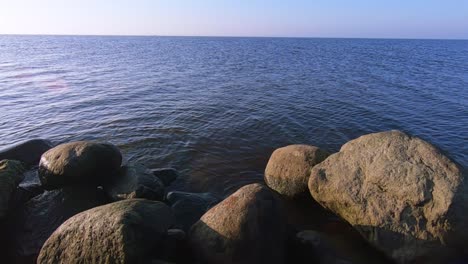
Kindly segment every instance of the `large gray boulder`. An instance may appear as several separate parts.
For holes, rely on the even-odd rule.
[[[129,199],[91,209],[74,216],[61,225],[49,238],[41,249],[38,259],[38,263],[142,263],[148,263],[162,253],[157,250],[163,245],[168,228],[173,224],[174,218],[170,208],[162,202],[151,201],[142,199]]]
[[[12,213],[8,218],[6,229],[8,232],[9,247],[8,252],[14,263],[25,263],[34,262],[43,244],[54,231],[64,222],[73,215],[91,208],[102,205],[108,202],[107,196],[100,190],[94,187],[78,188],[47,191],[33,198]]]
[[[42,155],[40,162],[38,171],[40,180],[45,189],[49,190],[74,185],[98,185],[107,180],[119,169],[122,161],[122,157],[118,148],[111,144],[103,143],[98,143],[83,141],[62,144],[51,149]]]
[[[6,159],[17,160],[23,162],[27,166],[36,166],[39,162],[41,155],[53,147],[52,143],[50,141],[41,139],[35,139],[22,142],[15,145],[2,150],[0,150],[0,160]]]
[[[260,263],[284,263],[286,218],[281,202],[273,192],[261,184],[251,184],[241,188],[204,214],[199,221],[192,226],[189,237],[189,242],[198,259],[203,263],[241,263],[245,264]]]
[[[24,179],[24,175],[25,169],[23,165],[19,161],[7,160],[1,160],[0,163],[0,219],[4,217],[7,213],[8,209],[9,209],[10,201],[16,189],[20,182]]]
[[[371,243],[401,263],[407,263],[413,261],[421,261],[425,263],[436,262],[442,263],[446,256],[454,253],[450,250],[459,246],[465,249],[468,236],[468,195],[467,182],[458,166],[432,145],[422,140],[399,131],[390,131],[366,135],[345,144],[338,153],[332,155],[312,169],[309,184],[310,192],[315,200],[350,223]]]
[[[301,195],[308,194],[308,189],[307,185],[311,170],[315,165],[323,161],[329,154],[326,152],[314,146],[304,145],[290,145],[275,150],[271,156],[265,170],[264,180],[269,187],[286,197],[291,198],[296,198]]]
[[[134,164],[121,167],[119,171],[114,178],[110,180],[103,185],[103,188],[114,201],[125,199],[139,198],[143,198],[151,200],[163,200],[165,189],[164,183],[157,177],[153,174],[151,170],[140,164]]]

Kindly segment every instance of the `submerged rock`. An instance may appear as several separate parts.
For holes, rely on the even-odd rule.
[[[20,182],[24,179],[24,175],[25,169],[23,165],[19,161],[7,160],[1,160],[0,163],[0,219],[6,216],[8,210],[11,202],[11,199],[16,189]]]
[[[31,199],[19,209],[12,213],[8,220],[7,227],[10,242],[8,251],[15,263],[34,261],[43,244],[52,233],[65,221],[72,216],[85,210],[107,203],[108,201],[102,191],[96,188],[75,188],[71,189],[48,191]]]
[[[468,195],[467,182],[458,166],[442,154],[439,150],[423,140],[398,131],[390,131],[362,136],[343,145],[340,152],[332,155],[312,169],[309,184],[310,191],[314,199],[322,205],[340,216],[350,223],[372,244],[402,263],[421,261],[425,263],[440,262],[449,254],[449,247],[465,247],[468,236]]]
[[[307,185],[311,169],[317,164],[323,161],[329,154],[326,152],[316,147],[307,145],[290,145],[275,150],[271,156],[265,170],[265,181],[268,186],[279,193],[289,198],[295,198],[301,195],[308,194],[308,189]]]
[[[271,190],[260,184],[251,184],[241,188],[204,214],[198,222],[193,225],[190,231],[189,240],[191,247],[202,263],[280,263],[284,263],[284,255],[286,231],[286,219],[281,202]]]
[[[159,249],[163,244],[168,229],[173,223],[174,218],[170,208],[163,203],[141,199],[129,199],[94,208],[76,215],[65,222],[51,235],[42,248],[37,263],[148,263],[160,255]]]
[[[171,207],[176,217],[176,226],[187,232],[194,223],[198,221],[203,214],[214,205],[219,202],[219,198],[210,193],[192,193],[186,192],[174,191],[168,193],[166,197],[167,202]]]
[[[168,186],[179,177],[178,171],[172,168],[161,168],[159,169],[153,169],[152,172],[154,175],[155,176],[159,178],[164,184],[166,186]]]
[[[39,162],[41,155],[53,147],[52,143],[50,141],[41,139],[32,139],[34,140],[29,140],[15,145],[6,149],[0,150],[0,160],[6,159],[17,160],[23,162],[27,166],[36,166]]]
[[[10,208],[14,208],[12,209],[18,208],[22,206],[27,202],[33,198],[43,193],[45,191],[44,190],[40,184],[32,183],[30,184],[22,184],[16,188],[16,189],[11,198],[10,204]]]
[[[42,155],[40,162],[38,171],[41,182],[45,189],[51,190],[67,186],[78,185],[92,185],[97,186],[112,176],[120,167],[122,160],[122,156],[118,148],[111,144],[103,143],[98,143],[83,141],[62,144],[51,149]]]
[[[339,249],[335,248],[333,244],[329,240],[325,234],[316,231],[310,230],[304,230],[297,233],[295,237],[294,250],[294,263],[306,263],[329,264],[351,264],[352,262],[340,253]]]
[[[134,165],[123,166],[114,178],[114,179],[108,182],[103,185],[104,189],[112,199],[116,201],[118,200],[136,198],[143,198],[151,200],[163,200],[164,196],[164,189],[165,187],[163,183],[159,178],[154,176],[151,170],[139,164],[132,164]]]

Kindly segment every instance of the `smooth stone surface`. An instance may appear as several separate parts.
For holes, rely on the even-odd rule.
[[[66,221],[51,235],[42,248],[37,263],[116,263],[148,263],[160,254],[159,250],[163,243],[168,229],[173,223],[174,217],[169,207],[161,202],[138,199],[128,199],[91,209],[76,215]]]
[[[260,184],[250,184],[241,188],[204,214],[199,221],[192,226],[189,236],[189,242],[198,259],[203,263],[243,263],[247,264],[260,263],[285,263],[284,255],[286,232],[286,218],[281,202],[275,194],[265,186]]]
[[[166,201],[171,207],[176,217],[176,227],[180,228],[185,231],[188,232],[192,225],[199,220],[202,215],[213,206],[221,200],[219,198],[210,193],[194,193],[174,191],[170,192],[166,195]]]
[[[100,190],[96,188],[70,188],[61,190],[47,191],[33,198],[17,210],[9,217],[7,227],[9,234],[9,252],[14,263],[33,261],[34,262],[43,244],[56,229],[65,221],[72,216],[85,210],[107,203],[108,201],[104,193]]]
[[[317,164],[323,161],[329,154],[315,146],[305,145],[290,145],[275,150],[272,154],[269,160],[265,170],[264,180],[270,188],[287,197],[291,198],[295,198],[301,195],[308,194],[308,180],[310,176],[311,169]]]
[[[163,182],[152,174],[151,170],[140,164],[130,164],[122,167],[112,181],[107,182],[103,186],[104,189],[112,199],[116,201],[124,199],[141,198],[152,200],[163,200],[165,188]]]
[[[151,170],[154,176],[158,177],[164,184],[166,186],[168,186],[173,182],[179,177],[179,173],[175,169],[171,168],[160,168],[158,169],[153,169]]]
[[[401,263],[420,261],[424,263],[443,263],[446,256],[453,255],[452,249],[458,247],[465,248],[468,235],[468,201],[467,182],[458,166],[445,156],[435,147],[419,138],[413,137],[399,131],[391,131],[366,135],[345,144],[338,153],[332,155],[323,162],[315,166],[312,170],[309,182],[309,189],[314,199],[322,205],[340,216],[351,224],[371,243]]]
[[[114,173],[119,170],[122,160],[122,156],[118,148],[112,144],[83,141],[78,141],[59,145],[49,150],[41,156],[38,172],[40,180],[45,189],[51,190],[66,186],[79,185],[89,185],[97,186],[112,177]]]
[[[0,150],[0,160],[6,159],[17,160],[23,162],[27,166],[36,166],[39,162],[41,155],[53,147],[53,145],[50,141],[41,139],[32,139],[34,140],[29,140],[15,145],[2,150]]]
[[[17,161],[9,160],[1,160],[0,163],[0,219],[6,216],[9,209],[12,196],[20,182],[24,179],[24,175],[25,169],[21,162]]]

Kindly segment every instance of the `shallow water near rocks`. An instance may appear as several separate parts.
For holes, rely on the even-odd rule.
[[[184,175],[174,188],[196,191],[208,191],[225,195],[248,183],[261,181],[267,160],[275,148],[294,143],[312,144],[331,151],[338,151],[342,144],[363,134],[398,128],[436,144],[464,167],[468,159],[468,41],[431,40],[304,39],[282,38],[125,37],[57,36],[0,36],[0,148],[31,138],[47,138],[57,143],[79,140],[109,141],[120,147],[127,160],[141,162],[150,167],[174,167]]]

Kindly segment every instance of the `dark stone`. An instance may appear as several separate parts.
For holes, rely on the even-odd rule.
[[[178,171],[172,168],[161,168],[159,169],[153,169],[152,172],[154,175],[155,176],[159,178],[164,184],[166,186],[168,186],[179,177]]]
[[[294,258],[294,263],[303,263],[332,264],[350,264],[353,263],[340,253],[338,249],[334,248],[333,244],[329,242],[326,235],[322,233],[316,231],[310,230],[305,230],[296,234],[293,242],[293,246],[294,254],[290,254],[290,258]]]
[[[138,198],[143,198],[151,200],[163,200],[164,196],[164,184],[159,178],[155,177],[149,169],[139,164],[133,164],[121,167],[121,168],[114,179],[104,184],[103,188],[114,201],[125,199]]]
[[[20,182],[24,179],[24,175],[25,169],[21,162],[12,160],[1,160],[0,163],[0,219],[5,217],[10,207],[11,199],[16,189]]]
[[[188,247],[186,238],[186,234],[183,230],[177,229],[168,229],[165,240],[161,250],[162,254],[159,257],[160,259],[177,263],[192,263],[190,251]]]
[[[27,166],[36,166],[39,162],[41,155],[53,147],[52,143],[50,141],[41,139],[32,139],[34,140],[29,140],[15,145],[2,150],[0,150],[0,160],[6,159],[17,160],[23,162]]]
[[[83,141],[62,144],[51,149],[42,155],[39,166],[39,177],[41,182],[45,189],[51,190],[67,186],[78,185],[82,185],[97,186],[108,180],[117,172],[120,167],[122,160],[122,156],[118,148],[112,144],[102,143],[98,143]]]
[[[18,186],[15,191],[11,199],[10,204],[10,208],[17,208],[23,205],[30,200],[35,197],[43,193],[45,191],[44,190],[40,184],[34,183],[30,183],[32,184],[26,184]]]
[[[72,216],[83,211],[109,202],[105,194],[100,190],[94,187],[90,188],[72,188],[60,190],[47,191],[33,198],[27,202],[10,215],[7,224],[10,257],[14,260],[14,263],[32,261],[34,262],[43,244],[52,233],[65,221]]]
[[[188,232],[191,226],[200,219],[201,216],[214,205],[219,202],[219,198],[214,196],[210,193],[192,193],[186,192],[174,191],[168,193],[166,197],[167,202],[171,207],[176,217],[176,227],[180,228],[185,231]]]

